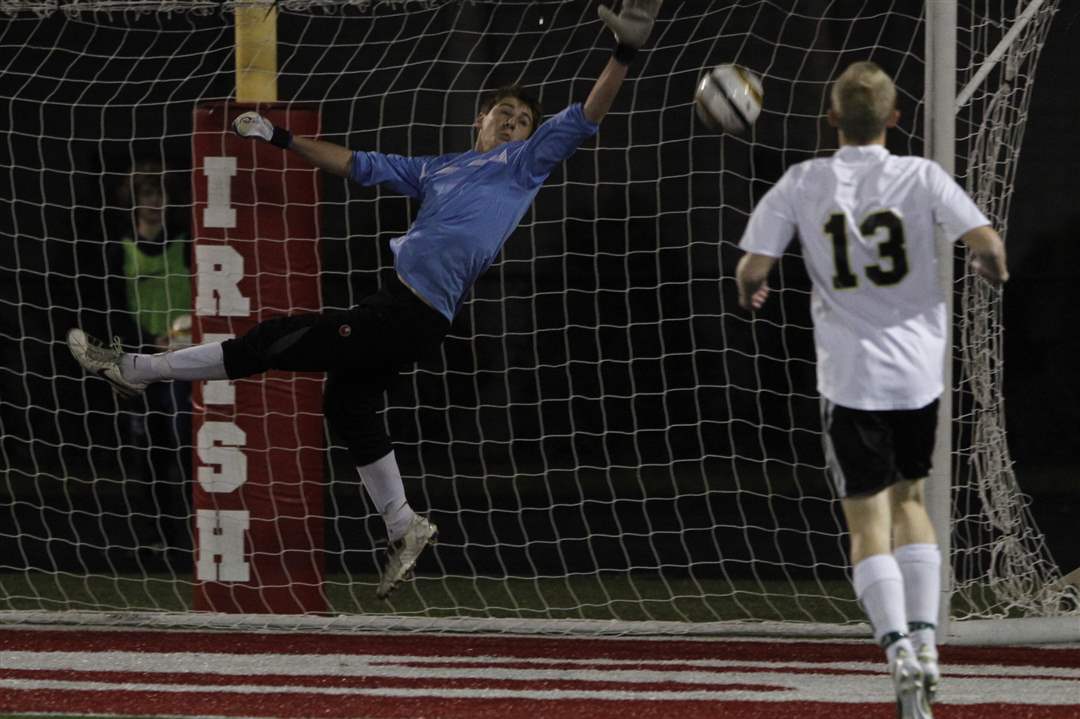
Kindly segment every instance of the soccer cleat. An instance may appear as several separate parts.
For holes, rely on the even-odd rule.
[[[69,349],[76,360],[85,370],[101,377],[110,383],[118,394],[125,397],[132,397],[142,392],[147,385],[126,380],[123,376],[119,363],[123,354],[118,337],[110,348],[100,341],[90,336],[80,329],[74,328],[67,333],[67,342]]]
[[[924,677],[922,669],[918,661],[905,649],[900,649],[890,667],[896,692],[897,702],[897,719],[932,719],[933,715],[924,690]]]
[[[931,704],[935,702],[940,680],[940,670],[938,660],[938,654],[935,648],[929,645],[924,645],[917,650],[916,656],[923,673],[923,686],[926,697],[927,703]]]
[[[389,546],[387,560],[376,592],[377,598],[384,599],[401,583],[411,578],[413,569],[419,556],[428,545],[435,542],[438,531],[437,526],[420,515],[415,515],[409,525],[404,535]]]

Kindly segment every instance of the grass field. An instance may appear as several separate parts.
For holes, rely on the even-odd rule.
[[[375,598],[376,577],[372,575],[330,575],[323,584],[330,614],[387,614],[434,617],[475,617],[695,622],[737,620],[792,621],[832,623],[863,620],[847,582],[792,582],[780,580],[700,580],[620,573],[552,578],[496,578],[422,575],[396,592],[388,603]],[[190,580],[166,574],[109,577],[37,572],[0,574],[0,610],[78,610],[182,612],[191,610],[194,585]]]

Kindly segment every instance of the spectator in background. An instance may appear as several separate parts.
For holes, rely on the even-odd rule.
[[[137,160],[117,188],[119,205],[127,210],[112,237],[119,239],[108,244],[110,306],[123,309],[113,323],[124,345],[151,353],[190,345],[192,296],[189,264],[190,244],[186,219],[175,199],[180,193],[172,189],[168,174],[159,160]],[[132,398],[128,418],[125,466],[138,486],[127,492],[136,542],[139,547],[159,551],[166,549],[191,550],[188,479],[191,475],[191,406],[189,382],[156,383],[142,395]]]

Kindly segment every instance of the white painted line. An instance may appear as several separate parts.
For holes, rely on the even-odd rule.
[[[863,703],[892,695],[891,683],[887,677],[868,677],[849,678],[830,676],[783,676],[788,682],[776,681],[777,687],[790,683],[785,692],[744,690],[635,691],[627,690],[473,688],[431,687],[316,687],[289,685],[274,686],[242,684],[228,686],[212,685],[13,679],[0,679],[0,689],[28,690],[174,693],[288,695],[358,696],[394,698],[495,699],[520,699],[554,701],[580,699],[622,701],[729,701]],[[939,703],[947,705],[994,703],[1048,705],[1075,705],[1077,701],[1076,687],[1070,683],[1038,680],[998,683],[989,688],[984,680],[956,680],[948,683]],[[728,684],[760,683],[761,674],[733,674],[728,677]],[[791,679],[798,679],[798,685],[792,684]]]
[[[781,672],[792,669],[807,670],[825,670],[885,674],[885,662],[823,662],[716,659],[675,660],[486,656],[465,656],[330,654],[237,654],[202,652],[50,652],[10,651],[0,654],[0,669],[69,669],[83,671],[202,673],[245,676],[267,674],[302,676],[437,676],[432,672],[445,671],[483,672],[485,676],[495,678],[493,671],[507,672],[517,677],[521,675],[582,678],[587,674],[578,669],[543,669],[553,665],[592,668],[607,680],[614,675],[607,667],[652,673],[673,680],[676,675],[699,675],[716,678],[717,672],[667,671],[653,667],[674,666],[721,670],[747,668]],[[943,665],[945,675],[952,677],[1036,677],[1080,680],[1080,668],[973,664]],[[537,669],[496,669],[502,665],[527,665]],[[454,671],[452,665],[487,665]],[[437,668],[422,665],[450,665]]]

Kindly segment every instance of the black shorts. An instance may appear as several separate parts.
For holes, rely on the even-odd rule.
[[[449,320],[427,305],[393,274],[386,277],[380,290],[364,298],[352,309],[276,317],[262,321],[242,336],[225,341],[222,346],[226,372],[231,380],[271,370],[328,372],[324,392],[324,411],[331,430],[348,448],[357,466],[364,466],[386,455],[392,448],[381,413],[384,406],[384,394],[401,373],[415,363],[436,354],[450,326]]]
[[[394,274],[387,274],[379,291],[364,298],[352,309],[279,316],[262,321],[243,335],[223,342],[224,365],[229,379],[235,379],[271,370],[318,372],[353,371],[395,373],[437,352],[450,326],[449,320],[423,302]]]
[[[924,478],[929,474],[936,436],[938,399],[920,409],[881,411],[860,410],[841,406],[823,398],[821,402],[824,445],[827,468],[836,495],[841,498],[873,495],[900,480],[915,480]]]

